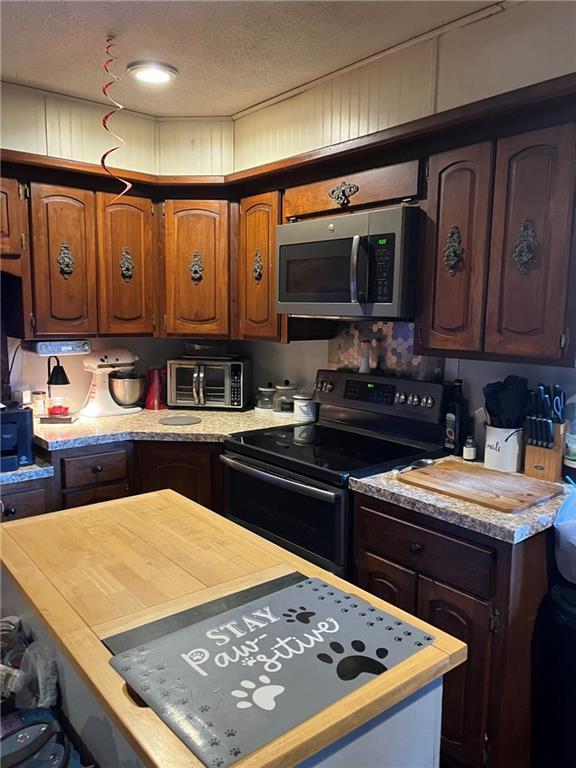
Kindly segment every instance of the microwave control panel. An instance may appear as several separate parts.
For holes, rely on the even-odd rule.
[[[234,407],[240,407],[242,404],[242,365],[237,363],[232,363],[230,367],[230,405]]]
[[[369,255],[370,253],[368,288],[368,303],[392,303],[393,297],[396,237],[393,232],[369,236]]]

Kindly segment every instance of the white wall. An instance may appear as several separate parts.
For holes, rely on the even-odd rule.
[[[211,119],[155,119],[127,111],[111,119],[128,141],[127,146],[112,155],[115,166],[159,174],[220,175],[351,139],[470,102],[576,71],[576,2],[544,2],[503,3],[486,11],[491,14],[472,23],[467,19],[386,52],[366,63],[300,89],[295,94],[234,116]],[[105,106],[13,85],[3,84],[1,96],[2,116],[1,143],[4,148],[98,163],[102,149],[111,145],[99,122]]]
[[[311,389],[314,383],[317,370],[328,366],[328,341],[299,341],[283,344],[264,342],[240,342],[233,345],[238,351],[251,357],[253,361],[253,372],[254,388],[265,385],[270,381],[275,384],[287,379],[304,389]]]

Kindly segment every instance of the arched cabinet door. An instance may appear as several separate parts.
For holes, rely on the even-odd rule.
[[[490,625],[492,610],[491,604],[427,577],[419,576],[418,581],[417,613],[418,617],[466,643],[468,647],[467,662],[444,677],[442,729],[442,753],[459,764],[469,766],[480,766],[487,723],[492,636]]]
[[[487,275],[492,176],[493,143],[485,142],[434,155],[430,159],[426,226],[425,259],[422,284],[422,315],[419,321],[419,340],[422,345],[436,349],[481,351],[483,342],[484,300]]]
[[[165,204],[164,233],[165,241],[166,295],[166,312],[165,329],[168,335],[225,336],[229,334],[229,300],[228,295],[229,275],[228,252],[228,203],[224,201],[168,200]]]
[[[280,316],[276,314],[276,261],[275,228],[279,221],[279,192],[271,192],[242,199],[240,205],[239,291],[239,326],[241,338],[278,339],[280,335]]]
[[[77,336],[97,334],[96,242],[94,193],[84,190],[41,184],[31,184],[33,289],[36,323],[36,335],[60,335]]]
[[[116,194],[97,193],[98,266],[100,295],[99,302],[99,332],[109,334],[152,334],[155,329],[153,281],[161,265],[157,249],[153,250],[153,212],[151,200],[126,195],[118,199]]]
[[[576,124],[565,124],[500,140],[497,147],[485,346],[485,352],[555,360],[563,356],[569,329],[567,324],[571,253],[572,224],[576,162]]]
[[[413,571],[365,551],[361,551],[358,556],[358,561],[356,565],[356,583],[364,589],[389,603],[409,612],[414,613],[416,609],[416,594],[417,574]]]

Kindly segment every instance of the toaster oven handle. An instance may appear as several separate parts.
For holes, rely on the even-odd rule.
[[[194,404],[197,405],[199,404],[198,386],[199,372],[199,366],[195,365],[193,372],[192,385],[192,389]]]
[[[338,497],[336,493],[317,488],[264,471],[230,458],[224,455],[220,455],[220,462],[232,469],[248,476],[305,496],[334,504]]]
[[[199,369],[198,394],[199,401],[200,405],[205,405],[205,366],[200,364]]]
[[[354,235],[352,241],[350,264],[350,299],[351,303],[359,303],[358,294],[358,260],[360,241],[360,235]]]

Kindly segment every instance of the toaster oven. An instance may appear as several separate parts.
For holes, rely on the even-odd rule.
[[[249,359],[237,357],[231,358],[180,358],[167,361],[167,405],[172,408],[219,409],[244,410],[250,406],[252,389],[251,374],[251,364]]]

